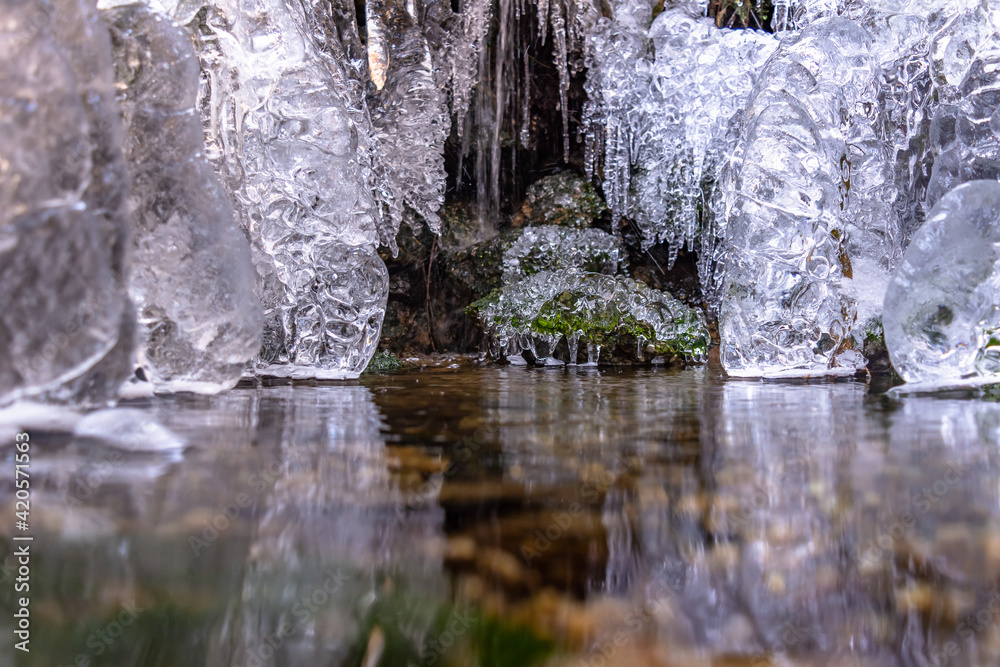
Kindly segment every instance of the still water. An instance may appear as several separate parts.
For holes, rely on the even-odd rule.
[[[698,665],[996,665],[1000,660],[1000,510],[997,473],[1000,403],[965,397],[886,397],[883,386],[858,380],[805,383],[727,380],[718,367],[634,370],[501,367],[447,362],[337,385],[241,387],[217,397],[174,396],[132,401],[118,410],[31,431],[31,654],[16,651],[11,612],[0,618],[0,665],[311,667]],[[14,515],[13,440],[5,435],[0,555],[6,556],[0,591],[6,610],[14,610],[17,569]]]

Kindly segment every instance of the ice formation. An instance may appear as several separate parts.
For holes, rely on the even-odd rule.
[[[195,107],[199,77],[198,62],[188,35],[172,20],[141,5],[128,5],[103,12],[111,30],[121,107],[126,127],[124,148],[132,180],[130,199],[135,222],[130,293],[139,311],[140,334],[139,363],[156,390],[216,392],[237,384],[247,362],[259,351],[261,339],[261,312],[253,290],[254,273],[248,244],[233,215],[230,203],[204,153],[202,128]]]
[[[603,168],[605,190],[615,218],[628,217],[640,227],[644,248],[663,241],[671,246],[671,262],[681,247],[704,249],[701,273],[706,281],[715,244],[715,228],[709,204],[720,169],[733,142],[728,130],[730,119],[742,109],[754,83],[754,76],[778,45],[773,35],[750,30],[720,30],[693,5],[683,4],[660,13],[652,23],[649,3],[634,0],[620,8],[614,22],[604,19],[595,30],[590,41],[588,84],[588,167],[592,173]]]
[[[959,186],[941,198],[910,244],[885,294],[883,321],[886,344],[894,368],[907,383],[946,384],[1000,382],[1000,214],[1000,182],[993,180],[976,180]]]
[[[132,225],[124,206],[127,184],[121,148],[121,124],[114,103],[114,79],[109,36],[90,0],[51,1],[1,0],[0,17],[0,283],[6,293],[0,321],[0,403],[28,396],[90,404],[111,402],[131,370],[135,315],[125,292],[126,252]]]
[[[742,139],[722,184],[725,213],[724,278],[719,316],[722,363],[729,374],[739,376],[852,374],[865,365],[851,332],[877,314],[887,270],[879,262],[885,236],[894,229],[888,149],[879,136],[878,84],[879,68],[871,54],[871,35],[855,23],[840,17],[815,22],[790,39],[785,40],[760,74],[740,129]]]
[[[512,284],[528,276],[545,270],[577,268],[591,272],[615,275],[624,261],[625,254],[620,242],[614,237],[599,229],[574,229],[551,225],[526,228],[504,253],[502,263],[503,274],[502,281],[504,285]]]
[[[546,363],[562,340],[567,343],[569,363],[577,363],[580,340],[588,345],[588,362],[598,362],[601,349],[616,347],[627,341],[636,346],[633,350],[641,359],[650,347],[653,355],[667,355],[693,361],[703,361],[707,354],[710,338],[701,313],[686,306],[668,294],[627,278],[569,269],[539,272],[504,288],[499,296],[482,304],[478,314],[490,340],[491,351],[495,357],[515,359],[527,349],[538,362]]]
[[[342,378],[358,376],[376,348],[388,290],[387,270],[376,252],[381,210],[373,196],[371,157],[348,101],[342,69],[335,68],[334,48],[324,52],[313,37],[304,5],[273,0],[217,0],[200,11],[182,2],[172,14],[195,35],[203,71],[200,101],[210,153],[250,240],[257,272],[257,287],[264,309],[264,343],[256,365],[259,373],[278,376]]]

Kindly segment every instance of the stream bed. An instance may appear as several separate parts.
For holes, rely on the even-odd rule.
[[[962,396],[889,398],[885,380],[755,381],[727,379],[717,363],[682,370],[500,367],[447,356],[430,365],[344,382],[243,386],[214,397],[179,395],[126,401],[130,427],[101,426],[101,438],[59,428],[31,432],[31,654],[0,641],[0,665],[226,666],[333,666],[724,665],[995,665],[1000,659],[1000,507],[997,443],[1000,438],[1000,402]],[[14,481],[4,474],[1,502],[11,520],[0,522],[4,608],[15,607]],[[8,639],[15,629],[7,613],[0,623]],[[13,469],[14,447],[6,445],[4,463]]]

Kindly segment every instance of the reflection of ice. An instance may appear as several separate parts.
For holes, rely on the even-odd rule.
[[[359,616],[365,599],[380,594],[381,577],[386,576],[411,590],[438,594],[443,586],[440,561],[428,556],[423,546],[440,531],[441,511],[430,497],[416,510],[394,488],[388,472],[380,417],[367,388],[356,386],[312,388],[273,388],[264,393],[259,409],[261,417],[277,408],[281,415],[277,460],[281,466],[249,548],[241,602],[231,609],[218,645],[230,647],[211,657],[215,664],[245,665],[265,649],[264,640],[287,622],[292,626],[283,648],[276,650],[277,662],[311,663],[320,658],[340,664],[365,628]],[[423,628],[410,628],[409,640],[420,647]],[[299,603],[305,597],[324,601],[313,611]]]
[[[161,451],[182,449],[185,445],[185,441],[157,422],[143,411],[131,408],[114,408],[94,412],[87,415],[76,425],[75,434],[78,438],[88,438],[99,441],[110,446],[131,451]]]
[[[1000,571],[995,531],[1000,522],[995,448],[1000,439],[1000,404],[911,398],[900,406],[867,398],[865,385],[857,383],[793,384],[728,382],[718,391],[702,388],[703,410],[715,417],[702,423],[701,448],[704,458],[667,486],[668,501],[646,492],[639,495],[641,558],[636,581],[648,588],[669,589],[680,619],[660,626],[661,636],[671,637],[690,623],[697,640],[717,651],[761,655],[771,652],[818,655],[829,661],[842,660],[850,637],[861,664],[896,664],[870,652],[901,641],[913,645],[914,634],[923,634],[918,652],[926,659],[950,637],[934,634],[942,615],[957,619],[975,610]],[[994,664],[992,649],[979,645],[983,660],[969,658],[968,664]],[[797,637],[791,646],[783,638],[791,627]]]

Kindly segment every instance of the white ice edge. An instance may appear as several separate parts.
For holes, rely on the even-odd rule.
[[[887,393],[891,396],[895,397],[918,394],[928,394],[949,391],[972,390],[987,385],[1000,384],[1000,377],[994,376],[983,376],[971,378],[954,378],[917,382],[911,382],[891,388]]]
[[[325,369],[312,367],[289,365],[270,365],[256,370],[256,375],[260,377],[270,377],[296,379],[339,380],[349,380],[358,379],[360,371],[348,371],[341,369]]]
[[[770,370],[750,369],[726,370],[727,375],[734,378],[765,379],[812,379],[845,377],[854,376],[864,370],[860,369],[841,367],[827,369],[792,369]]]

